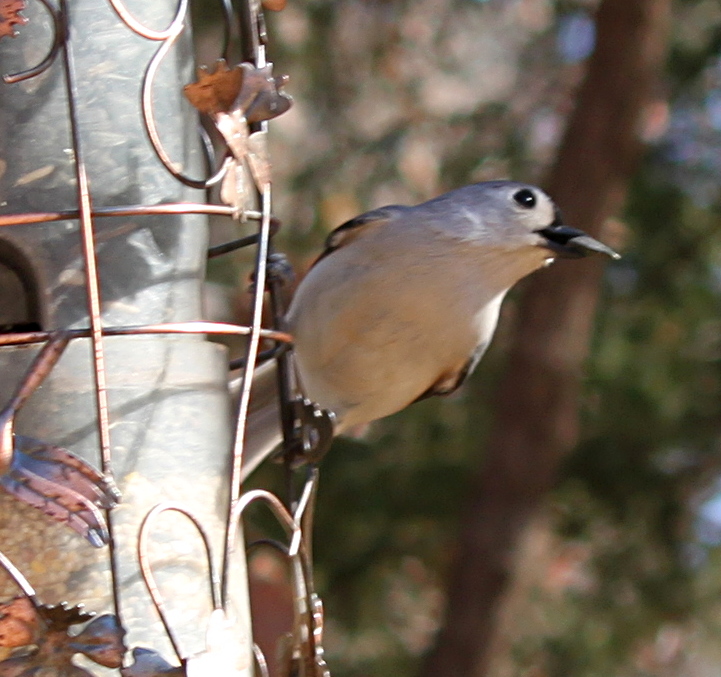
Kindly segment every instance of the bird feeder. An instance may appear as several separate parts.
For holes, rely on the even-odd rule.
[[[240,31],[243,61],[233,66],[224,45],[221,61],[195,74],[187,1],[76,0],[0,0],[0,249],[0,505],[0,675],[104,674],[110,669],[126,675],[249,675],[267,668],[252,641],[241,525],[244,509],[255,501],[267,504],[284,526],[296,597],[296,620],[287,657],[294,674],[327,675],[321,647],[322,609],[312,590],[302,528],[314,486],[313,477],[291,510],[268,491],[241,492],[240,471],[250,378],[262,339],[283,347],[291,337],[259,325],[272,220],[266,121],[291,105],[266,58],[262,9],[253,1],[225,6],[226,32]],[[244,326],[204,321],[201,300],[207,254],[209,214],[236,220],[257,249],[252,323]],[[240,335],[247,343],[239,405],[233,410],[229,393],[226,349],[209,336]],[[198,133],[199,111],[212,123],[227,146],[216,164],[207,133]]]

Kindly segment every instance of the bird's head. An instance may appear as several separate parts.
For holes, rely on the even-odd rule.
[[[545,192],[532,185],[508,181],[494,181],[471,185],[459,191],[467,193],[459,196],[466,205],[465,214],[474,212],[484,215],[476,220],[487,245],[494,239],[499,246],[514,248],[531,246],[542,250],[549,259],[557,257],[579,258],[595,252],[619,259],[619,255],[607,246],[582,231],[564,224],[559,209]]]

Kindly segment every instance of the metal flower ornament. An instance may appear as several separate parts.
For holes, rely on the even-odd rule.
[[[98,616],[84,611],[82,605],[71,606],[64,603],[53,605],[42,604],[30,584],[5,557],[0,555],[0,565],[16,582],[24,594],[0,605],[0,655],[7,658],[0,663],[0,677],[34,677],[42,673],[52,677],[93,677],[92,673],[72,663],[74,655],[81,654],[94,663],[109,668],[121,667],[125,649],[123,641],[125,633],[116,616],[109,614]],[[79,624],[87,624],[78,632],[70,629]]]
[[[20,14],[25,8],[25,4],[24,0],[0,0],[0,40],[4,37],[14,37],[19,33],[15,28],[16,25],[23,25],[27,23],[28,19]]]
[[[4,615],[0,623],[12,619],[16,624],[24,623],[28,639],[20,647],[27,646],[27,650],[0,663],[0,677],[31,677],[47,671],[55,677],[93,677],[92,673],[71,663],[74,655],[82,654],[96,664],[111,668],[121,667],[124,650],[122,639],[125,633],[115,616],[108,614],[96,617],[83,611],[81,607],[69,607],[62,605],[33,608],[25,598],[18,598],[0,610]],[[77,635],[69,634],[70,627],[90,621]]]
[[[263,128],[253,131],[251,126],[279,116],[292,106],[292,98],[281,90],[288,80],[287,75],[273,76],[271,62],[260,68],[248,63],[243,63],[230,68],[224,59],[217,61],[214,71],[202,66],[198,71],[198,81],[184,87],[185,95],[194,107],[210,117],[227,144],[231,154],[226,161],[226,171],[221,187],[221,201],[233,207],[236,218],[251,208],[250,201],[255,192],[247,188],[244,167],[246,163],[259,192],[270,182],[270,161],[267,146],[267,131]]]

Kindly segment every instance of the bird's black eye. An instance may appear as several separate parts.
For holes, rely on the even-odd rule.
[[[513,198],[516,203],[523,207],[527,209],[533,208],[536,204],[536,197],[532,191],[528,189],[522,189],[513,194]]]

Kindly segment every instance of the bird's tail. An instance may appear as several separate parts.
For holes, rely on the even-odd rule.
[[[241,473],[241,482],[245,480],[274,450],[282,442],[282,436],[278,390],[277,364],[274,359],[257,367],[254,373],[249,406]],[[231,380],[229,385],[233,403],[237,406],[241,380],[240,376]]]

